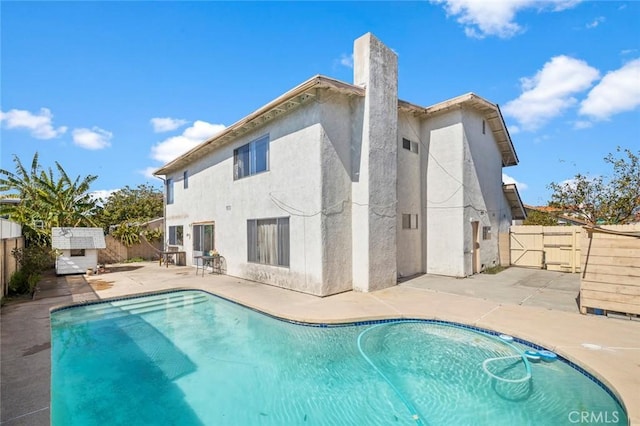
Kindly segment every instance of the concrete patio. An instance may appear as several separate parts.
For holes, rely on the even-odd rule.
[[[582,366],[613,389],[626,406],[631,424],[640,425],[640,321],[579,314],[576,300],[579,289],[579,275],[519,268],[510,268],[496,275],[483,274],[464,279],[425,275],[406,280],[397,286],[372,293],[348,292],[325,298],[320,298],[223,275],[196,276],[195,269],[188,267],[159,267],[156,262],[110,266],[106,273],[89,277],[79,276],[49,276],[41,281],[35,300],[15,300],[3,306],[1,316],[1,384],[0,425],[48,425],[50,396],[50,335],[49,314],[50,308],[90,300],[95,300],[174,288],[202,289],[276,316],[302,321],[328,323],[385,318],[416,318],[439,319],[473,325],[517,336],[548,348]]]

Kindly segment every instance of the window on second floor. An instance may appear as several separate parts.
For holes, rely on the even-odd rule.
[[[418,215],[416,214],[402,214],[402,229],[418,229]]]
[[[177,226],[169,226],[169,239],[168,244],[171,245],[183,245],[183,228],[182,224]]]
[[[266,135],[234,150],[234,180],[240,179],[245,177],[264,172],[269,170],[269,136]]]
[[[188,172],[186,169],[183,173],[183,188],[186,189],[187,189],[189,184],[188,183]]]
[[[403,138],[402,141],[403,148],[417,154],[418,152],[419,147],[418,146],[418,142],[415,142],[410,140],[406,138]]]
[[[169,177],[166,181],[166,204],[173,204],[174,200],[174,194],[173,179]]]

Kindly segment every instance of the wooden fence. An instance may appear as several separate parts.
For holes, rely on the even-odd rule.
[[[102,264],[110,264],[122,262],[134,258],[141,258],[147,260],[156,260],[160,257],[158,253],[162,250],[162,241],[148,243],[143,241],[130,247],[126,246],[110,235],[105,236],[106,249],[100,250],[98,254],[98,262]]]
[[[640,315],[640,224],[632,225],[605,226],[601,228],[587,228],[583,231],[582,240],[582,268],[580,298],[580,313],[587,313],[588,308],[629,314]]]
[[[3,296],[7,295],[9,282],[12,275],[18,268],[18,264],[16,258],[12,255],[12,250],[22,248],[24,247],[24,237],[14,237],[12,238],[0,239],[0,279],[1,295]]]
[[[521,225],[519,226],[511,226],[509,242],[510,252],[510,265],[517,266],[575,273],[580,271],[581,237],[582,228],[577,226],[533,226]]]

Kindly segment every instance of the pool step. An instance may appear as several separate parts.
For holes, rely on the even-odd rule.
[[[175,294],[131,299],[119,300],[111,302],[88,305],[81,308],[71,309],[55,314],[56,320],[68,324],[79,323],[87,321],[113,319],[130,315],[139,315],[168,309],[186,307],[204,303],[210,300],[206,294],[202,293],[177,293]]]

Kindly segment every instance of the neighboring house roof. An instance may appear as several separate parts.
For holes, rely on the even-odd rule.
[[[549,206],[537,206],[525,205],[525,209],[528,211],[537,211],[555,216],[558,222],[567,224],[580,226],[589,224],[586,220],[564,213],[563,209],[557,207]]]
[[[511,215],[513,220],[522,220],[526,219],[526,211],[524,205],[521,200],[519,193],[515,184],[503,184],[503,191],[509,203],[511,210]]]
[[[165,175],[180,169],[239,136],[264,124],[312,100],[316,95],[316,89],[327,89],[353,96],[365,96],[365,88],[320,75],[316,75],[277,98],[185,153],[155,171],[154,175]],[[498,106],[472,93],[463,95],[429,107],[421,107],[402,100],[398,100],[398,109],[419,116],[424,116],[442,113],[458,108],[467,107],[474,108],[483,114],[491,129],[498,144],[502,157],[503,166],[509,166],[518,164],[517,156],[500,110]]]
[[[20,204],[21,200],[22,199],[16,198],[0,198],[0,204],[11,205],[15,205]]]
[[[52,248],[55,249],[67,250],[72,249],[102,249],[106,248],[106,244],[103,230],[102,228],[76,227],[52,227]]]
[[[17,223],[4,218],[0,218],[0,240],[4,239],[17,238],[22,236],[22,226]]]

